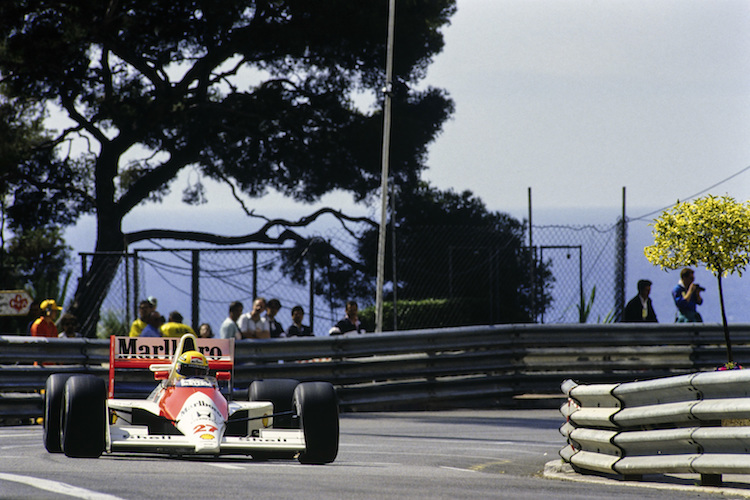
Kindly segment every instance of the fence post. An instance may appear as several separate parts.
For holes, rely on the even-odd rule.
[[[191,279],[192,289],[192,305],[191,309],[192,313],[192,327],[197,331],[200,319],[199,309],[200,297],[200,288],[199,284],[200,276],[200,254],[199,250],[192,250],[192,275]]]
[[[315,275],[313,254],[310,251],[309,256],[309,320],[311,331],[314,332],[314,321],[315,313],[314,302],[315,304],[314,283]]]

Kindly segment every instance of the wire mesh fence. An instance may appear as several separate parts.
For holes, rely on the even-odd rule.
[[[522,322],[554,323],[605,322],[616,320],[621,312],[625,265],[625,230],[622,223],[605,226],[533,226],[533,247],[506,244],[484,228],[461,231],[457,241],[455,229],[434,227],[398,237],[396,276],[398,285],[395,320],[391,301],[386,306],[385,330]],[[149,296],[157,297],[159,310],[164,315],[177,309],[194,328],[207,322],[215,332],[227,315],[229,303],[240,300],[249,309],[254,297],[277,298],[283,303],[278,318],[284,326],[290,325],[290,308],[299,304],[306,310],[305,324],[311,324],[316,335],[324,335],[343,314],[343,304],[331,297],[315,294],[310,277],[325,281],[326,269],[314,268],[302,283],[284,274],[281,263],[289,247],[165,248],[157,246],[114,255],[82,254],[79,279],[85,279],[94,258],[105,258],[110,268],[111,283],[100,283],[99,335],[105,336],[135,320],[138,301]],[[357,232],[349,229],[330,231],[320,237],[356,259]],[[436,247],[428,257],[418,243],[428,236]],[[360,310],[371,305],[375,298],[360,297]],[[77,279],[72,279],[68,297],[72,296]]]

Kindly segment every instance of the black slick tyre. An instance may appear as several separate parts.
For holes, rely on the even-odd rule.
[[[107,396],[106,385],[104,381],[92,375],[79,375],[68,378],[63,395],[62,420],[62,449],[66,456],[81,458],[98,458],[106,449],[107,415],[106,400]]]
[[[339,440],[339,416],[337,396],[333,385],[327,382],[303,382],[298,385],[294,393],[294,404],[299,417],[305,440],[306,448],[298,457],[299,462],[305,464],[324,464],[333,462],[337,456]]]

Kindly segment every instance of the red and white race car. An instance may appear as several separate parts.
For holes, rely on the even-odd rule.
[[[338,406],[335,390],[328,382],[303,382],[287,379],[269,379],[253,381],[248,390],[249,401],[231,401],[224,396],[217,380],[227,381],[228,393],[232,393],[232,382],[234,339],[199,339],[189,333],[180,339],[111,337],[109,389],[103,379],[92,375],[52,374],[46,382],[44,418],[44,444],[48,451],[74,457],[99,457],[102,453],[129,452],[165,453],[171,455],[212,455],[241,454],[260,459],[297,457],[301,463],[320,464],[333,462],[338,452],[339,428]],[[150,369],[160,382],[146,399],[114,399],[115,373],[122,368]]]

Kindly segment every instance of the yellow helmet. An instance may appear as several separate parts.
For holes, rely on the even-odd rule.
[[[187,351],[180,355],[177,361],[176,370],[177,374],[186,377],[203,376],[208,374],[209,368],[208,363],[204,355],[197,351],[191,350],[193,351]]]

